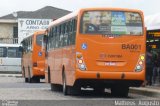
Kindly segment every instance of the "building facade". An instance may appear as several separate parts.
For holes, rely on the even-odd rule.
[[[1,18],[0,23],[0,43],[18,43],[18,25],[17,20],[13,20],[9,19],[11,20],[7,19],[8,20],[3,19],[3,21]]]
[[[31,33],[28,33],[28,35],[21,35],[23,34],[18,31],[20,30],[19,25],[21,24],[19,20],[23,20],[21,19],[26,20],[28,19],[33,20],[54,20],[59,18],[71,12],[66,10],[65,10],[49,6],[47,6],[45,7],[35,11],[21,11],[15,12],[11,14],[9,14],[5,16],[0,17],[0,43],[14,43],[12,44],[20,43],[20,41],[25,37],[27,36]],[[29,32],[33,32],[33,28],[32,31],[27,31]],[[25,30],[24,28],[23,30]]]

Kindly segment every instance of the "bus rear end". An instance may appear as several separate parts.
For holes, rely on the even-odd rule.
[[[33,76],[37,77],[44,78],[45,64],[45,48],[43,46],[43,38],[45,35],[45,31],[38,31],[34,33],[35,37],[34,35],[34,41],[33,46],[34,44],[33,49],[33,53],[32,57],[33,61],[33,68],[32,66],[33,72]]]
[[[131,86],[140,86],[143,82],[145,78],[145,34],[143,22],[143,16],[142,12],[137,10],[121,9],[90,9],[88,10],[82,10],[80,17],[81,17],[80,22],[80,32],[76,39],[76,63],[77,61],[76,70],[76,80],[75,84],[77,83],[85,87],[90,86],[96,89],[107,88],[105,87],[111,88],[111,92],[116,95],[120,95],[125,96],[128,94],[128,88]],[[119,92],[116,91],[119,89]]]

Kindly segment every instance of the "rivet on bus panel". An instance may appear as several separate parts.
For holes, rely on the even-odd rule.
[[[98,73],[96,74],[97,78],[100,78],[100,73]]]

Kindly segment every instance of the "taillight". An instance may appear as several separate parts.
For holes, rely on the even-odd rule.
[[[140,56],[138,62],[135,68],[135,71],[138,72],[142,71],[143,67],[144,69],[144,64],[145,60],[144,62],[145,58],[145,55],[143,54],[141,55]]]
[[[143,63],[143,61],[139,61],[139,65],[142,65]]]
[[[82,54],[80,52],[76,52],[76,56],[77,64],[79,69],[84,71],[85,69],[86,71],[86,67]]]
[[[78,63],[81,64],[83,63],[83,60],[79,59],[81,60],[78,60]]]
[[[33,67],[37,67],[37,63],[35,61],[33,64]]]

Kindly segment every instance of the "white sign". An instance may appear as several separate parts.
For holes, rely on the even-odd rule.
[[[24,19],[20,18],[19,20],[18,18],[18,39],[19,37],[18,41],[20,44],[22,40],[27,37],[34,33],[34,32],[38,30],[47,29],[49,24],[50,24],[51,21],[52,23],[52,19]]]

